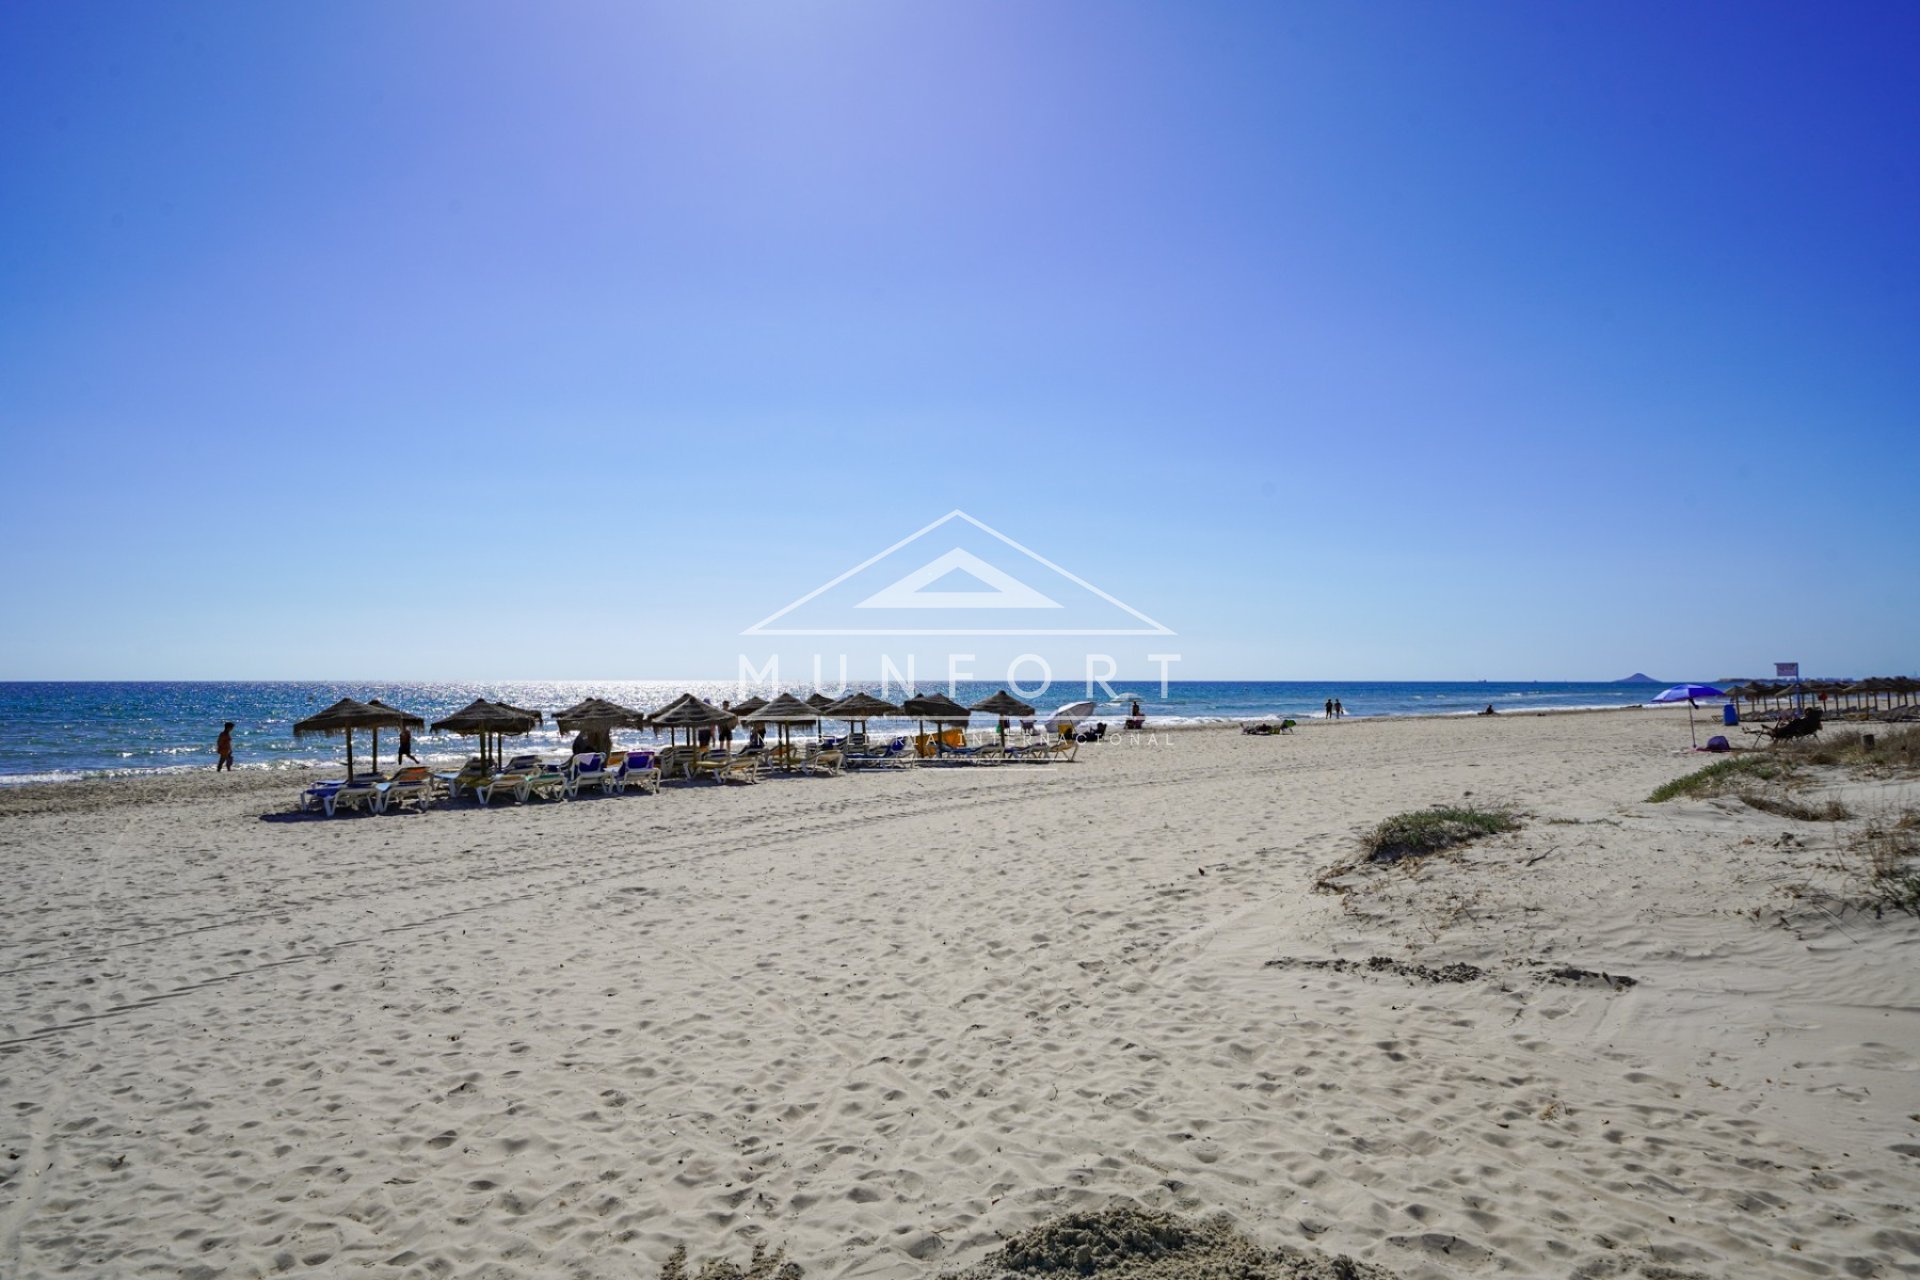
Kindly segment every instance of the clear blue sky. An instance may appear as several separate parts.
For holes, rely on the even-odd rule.
[[[874,4],[384,3],[16,4],[0,9],[0,443],[6,463],[0,678],[664,677],[732,674],[742,627],[958,507],[1174,628],[1186,678],[1719,677],[1797,658],[1813,673],[1920,668],[1920,422],[1920,9],[1910,4]]]

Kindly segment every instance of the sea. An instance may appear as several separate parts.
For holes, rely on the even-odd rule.
[[[433,721],[483,697],[533,709],[558,710],[593,694],[639,710],[658,708],[688,690],[712,702],[772,692],[724,682],[335,683],[295,682],[0,682],[0,785],[205,769],[215,761],[213,743],[224,721],[233,721],[237,767],[257,770],[343,763],[346,748],[342,738],[294,738],[292,725],[343,698],[375,699]],[[1094,716],[1117,729],[1137,700],[1150,728],[1287,718],[1324,719],[1327,699],[1338,699],[1348,717],[1471,715],[1482,711],[1521,712],[1624,707],[1649,701],[1662,684],[1530,681],[1377,682],[1173,681],[1163,687],[1156,681],[1115,683],[1093,690]],[[446,734],[417,734],[414,753],[425,763],[455,763],[473,753],[473,741]],[[509,750],[561,754],[568,742],[549,720],[531,734],[508,741]],[[1043,693],[1015,692],[1045,714],[1088,695],[1084,686],[1057,684]],[[979,701],[1003,686],[961,681],[953,690],[924,684],[919,693],[946,692],[965,706]],[[906,695],[898,685],[850,684],[895,702]],[[355,734],[356,766],[368,762],[372,734]],[[654,740],[648,732],[621,732],[615,746],[639,745]],[[873,721],[869,731],[905,729],[913,722]],[[390,731],[380,737],[381,760],[390,757],[396,740]]]

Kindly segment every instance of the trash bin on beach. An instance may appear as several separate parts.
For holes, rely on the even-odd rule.
[[[1723,724],[1730,727],[1739,725],[1739,715],[1736,705],[1730,701],[1723,707]]]

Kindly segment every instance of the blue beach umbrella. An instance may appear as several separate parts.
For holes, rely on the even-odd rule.
[[[1694,725],[1694,710],[1697,699],[1708,698],[1718,699],[1726,696],[1723,691],[1710,685],[1684,684],[1670,687],[1654,697],[1651,701],[1655,703],[1673,703],[1684,701],[1688,702],[1690,735],[1694,748],[1698,746]]]

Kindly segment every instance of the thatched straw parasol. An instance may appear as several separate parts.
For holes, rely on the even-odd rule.
[[[997,727],[1004,747],[1005,721],[1009,718],[1029,718],[1038,714],[1034,707],[1015,698],[1008,692],[1000,691],[973,705],[970,710],[1001,717]]]
[[[658,717],[685,703],[697,700],[696,696],[689,692],[678,696],[654,711],[646,713],[646,718],[650,723]]]
[[[822,714],[820,710],[791,693],[782,693],[753,712],[754,723],[773,725],[777,728],[784,757],[790,761],[790,731],[792,725],[817,723]]]
[[[644,713],[596,696],[589,697],[554,715],[556,726],[561,732],[584,735],[588,750],[605,751],[611,749],[611,730],[618,728],[638,729],[644,727],[646,718]]]
[[[942,724],[956,724],[964,726],[970,720],[971,712],[944,694],[935,693],[907,699],[902,705],[902,713],[915,717],[920,723],[919,734],[924,737],[925,723],[931,721],[935,723],[937,732]]]
[[[1036,715],[1036,708],[1019,700],[1002,690],[971,706],[971,711],[1011,718],[1028,718]]]
[[[404,729],[425,730],[426,722],[423,717],[394,709],[376,698],[368,701],[367,706],[396,712],[404,718],[399,727]],[[378,771],[378,741],[379,725],[373,729],[372,753],[374,770]],[[396,746],[395,766],[400,767],[401,754]]]
[[[361,728],[397,727],[411,723],[420,723],[419,718],[389,707],[372,705],[350,698],[342,698],[330,707],[293,725],[296,741],[310,734],[326,736],[345,735],[347,740],[347,768],[350,781],[354,775],[352,731]]]
[[[433,732],[449,731],[465,736],[480,736],[482,759],[486,758],[489,737],[493,738],[497,749],[499,737],[524,735],[544,719],[540,712],[477,698],[465,708],[431,725]]]
[[[836,700],[823,693],[817,692],[804,699],[808,704],[817,710],[823,712],[834,704]]]
[[[731,707],[730,710],[743,721],[754,722],[753,713],[757,712],[768,704],[768,700],[761,697],[755,696],[747,699],[742,702]]]
[[[654,727],[668,729],[671,742],[676,731],[683,728],[689,732],[688,745],[693,745],[695,731],[702,728],[730,727],[739,720],[730,712],[721,710],[689,693],[648,716],[649,723]]]
[[[1846,687],[1844,682],[1832,680],[1811,680],[1803,682],[1803,692],[1824,704],[1830,696],[1836,698],[1843,695]]]
[[[824,712],[827,717],[847,720],[849,727],[849,734],[864,733],[867,720],[877,716],[892,716],[901,714],[901,709],[896,705],[864,692],[856,691],[831,704]]]
[[[783,693],[755,710],[754,721],[762,723],[805,723],[818,721],[821,717],[820,709],[790,693]]]
[[[1878,707],[1878,695],[1886,690],[1886,682],[1879,678],[1869,678],[1848,686],[1845,692],[1850,696],[1858,695],[1867,697],[1869,709],[1875,711]]]
[[[646,718],[644,713],[595,696],[586,698],[564,710],[554,713],[555,725],[563,732],[575,732],[592,727],[610,727],[637,728],[644,725]]]

